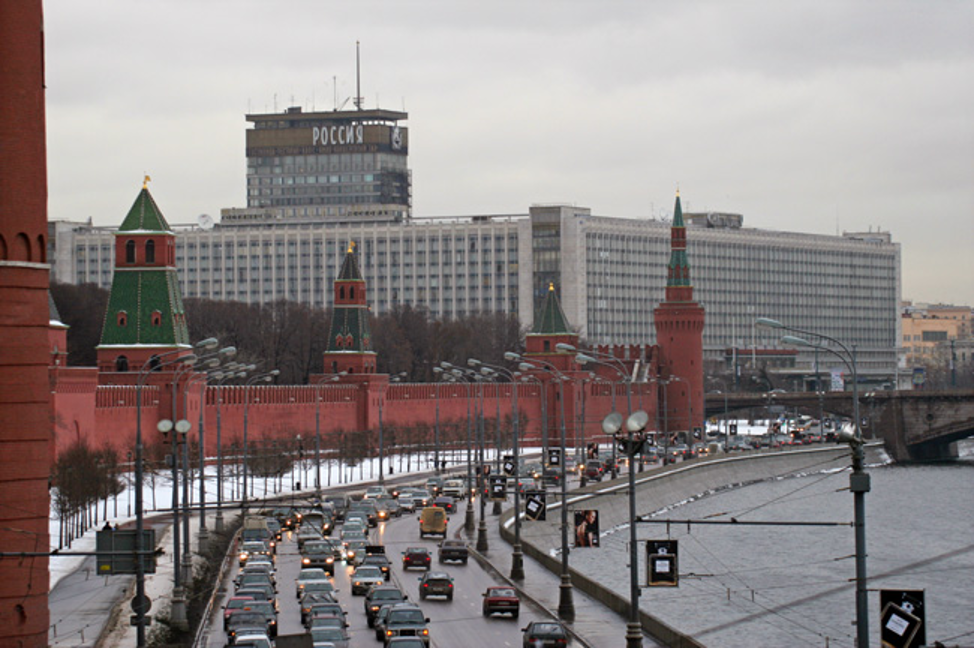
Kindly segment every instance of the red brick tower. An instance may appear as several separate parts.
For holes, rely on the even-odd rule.
[[[41,0],[0,0],[0,137],[0,304],[4,305],[0,311],[0,549],[6,552],[45,553],[49,550],[48,516],[49,512],[48,478],[51,464],[50,443],[53,432],[48,374],[50,358],[48,338],[49,308],[48,298],[49,268],[46,262],[47,208],[43,17]],[[33,556],[0,562],[0,646],[47,646],[49,573],[47,556]]]
[[[371,346],[371,336],[367,303],[366,284],[359,269],[354,252],[354,244],[350,244],[334,286],[333,315],[327,349],[323,356],[325,374],[345,372],[349,375],[358,374],[374,374],[376,370],[376,355]]]
[[[693,288],[690,278],[690,268],[686,251],[686,231],[679,194],[677,194],[671,231],[671,255],[669,263],[665,299],[654,311],[657,339],[660,350],[660,380],[669,382],[662,387],[659,404],[666,407],[666,424],[669,431],[688,431],[694,427],[701,427],[704,421],[703,396],[703,347],[704,309],[693,300]]]

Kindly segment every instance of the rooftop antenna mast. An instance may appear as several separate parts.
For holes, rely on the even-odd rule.
[[[361,95],[360,84],[360,45],[359,41],[356,41],[356,94],[355,103],[357,110],[362,110],[363,99]]]

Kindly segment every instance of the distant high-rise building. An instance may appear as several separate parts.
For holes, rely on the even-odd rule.
[[[408,118],[407,113],[380,109],[305,113],[300,107],[290,107],[283,113],[246,115],[246,119],[254,125],[246,133],[247,183],[247,209],[226,209],[222,214],[224,222],[247,221],[271,216],[287,220],[312,219],[334,221],[402,221],[408,219],[411,205],[411,180],[408,165],[408,129],[400,124]]]

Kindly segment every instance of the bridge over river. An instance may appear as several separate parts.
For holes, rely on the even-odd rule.
[[[890,456],[898,462],[934,460],[956,458],[956,441],[974,436],[974,389],[953,389],[936,391],[909,390],[905,391],[869,391],[860,394],[860,415],[865,420],[864,433],[867,438],[882,439]],[[818,413],[820,403],[825,413],[851,418],[853,413],[853,397],[851,391],[821,393],[811,392],[788,393],[784,392],[708,395],[705,408],[706,417],[719,416],[726,411],[733,412],[755,407],[764,408],[774,405],[805,409],[810,414]]]

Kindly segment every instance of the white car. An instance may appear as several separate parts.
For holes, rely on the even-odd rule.
[[[391,498],[391,496],[385,488],[380,486],[374,486],[366,489],[363,498],[366,499]]]
[[[274,645],[266,634],[247,634],[236,637],[233,646],[236,647],[259,648],[272,648]]]

